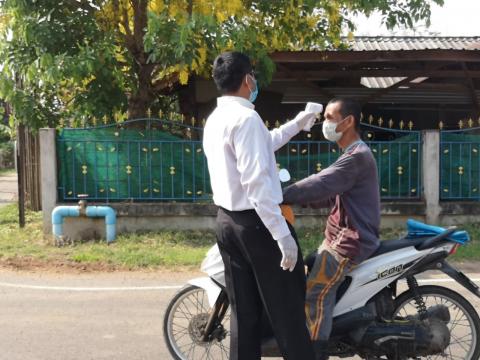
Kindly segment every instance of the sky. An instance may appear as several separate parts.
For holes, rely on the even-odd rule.
[[[364,15],[356,17],[354,21],[357,25],[357,29],[354,34],[357,36],[398,35],[421,35],[430,32],[434,35],[443,36],[480,36],[480,0],[445,0],[442,7],[435,4],[432,5],[431,25],[429,29],[420,26],[420,33],[410,30],[406,31],[402,29],[387,30],[385,26],[380,26],[382,17],[378,14],[373,14],[367,19]]]

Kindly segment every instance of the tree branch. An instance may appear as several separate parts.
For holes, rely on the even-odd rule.
[[[128,37],[132,37],[132,35],[133,35],[129,25],[128,10],[127,8],[123,8],[122,11],[121,24],[124,29]]]
[[[169,75],[165,78],[157,80],[157,81],[152,84],[152,89],[154,93],[157,93],[162,91],[170,87],[179,81],[179,73],[174,73]]]

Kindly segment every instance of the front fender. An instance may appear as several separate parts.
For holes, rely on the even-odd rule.
[[[188,284],[196,286],[201,288],[205,290],[206,291],[210,307],[213,307],[216,302],[221,291],[221,288],[216,284],[208,277],[201,277],[203,278],[198,278],[192,279],[188,281]]]

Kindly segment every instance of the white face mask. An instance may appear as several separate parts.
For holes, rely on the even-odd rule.
[[[336,127],[347,119],[344,119],[338,123],[328,120],[323,121],[322,130],[323,134],[326,139],[333,142],[336,142],[341,139],[341,138],[343,134],[342,132],[336,132]]]

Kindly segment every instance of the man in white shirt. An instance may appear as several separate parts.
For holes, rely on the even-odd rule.
[[[264,310],[271,325],[280,350],[284,358],[290,360],[314,360],[314,355],[307,327],[304,309],[305,293],[305,279],[303,259],[292,227],[288,225],[281,213],[282,193],[276,165],[274,152],[285,144],[302,129],[309,130],[315,120],[315,114],[300,112],[293,120],[270,133],[252,105],[258,93],[257,83],[248,56],[237,52],[226,52],[216,57],[213,67],[213,77],[222,97],[218,98],[217,107],[209,117],[205,126],[203,144],[208,163],[214,201],[219,207],[217,218],[217,241],[225,266],[226,284],[231,307],[231,337],[230,360],[255,360],[261,358],[261,315]]]

